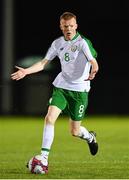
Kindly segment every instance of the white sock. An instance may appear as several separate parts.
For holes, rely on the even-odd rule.
[[[44,127],[43,135],[42,146],[41,155],[42,155],[46,158],[48,158],[49,152],[51,148],[52,142],[53,144],[54,134],[54,125],[48,124],[47,123]]]
[[[85,127],[81,126],[80,127],[80,132],[78,136],[83,139],[87,140],[88,142],[92,142],[93,138],[93,137],[88,131]]]
[[[43,156],[43,160],[44,160],[48,161],[49,151],[46,151],[46,150],[42,148],[41,153],[42,158]]]

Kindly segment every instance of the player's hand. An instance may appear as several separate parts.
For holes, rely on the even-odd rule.
[[[16,80],[16,81],[21,79],[25,77],[27,74],[26,68],[25,70],[24,68],[17,66],[15,66],[18,70],[15,72],[11,74],[11,78],[12,80]]]
[[[87,79],[84,81],[93,80],[94,79],[97,72],[95,70],[93,73],[92,71],[89,75],[88,79]]]

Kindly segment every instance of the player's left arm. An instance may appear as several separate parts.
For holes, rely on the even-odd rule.
[[[92,80],[96,77],[95,76],[99,69],[98,63],[97,63],[96,59],[92,59],[91,61],[90,59],[91,66],[91,70],[89,75],[88,80]]]
[[[84,53],[86,57],[86,58],[91,65],[91,67],[88,79],[85,80],[90,80],[94,79],[97,72],[98,72],[99,68],[95,55],[96,53],[94,52],[96,52],[91,43],[89,45],[88,42],[85,40],[83,40],[82,43],[82,50]]]

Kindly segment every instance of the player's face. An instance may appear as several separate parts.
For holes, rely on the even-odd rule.
[[[74,18],[67,20],[61,19],[60,23],[60,27],[62,31],[62,33],[63,33],[66,40],[71,40],[76,34],[77,24],[75,19]]]

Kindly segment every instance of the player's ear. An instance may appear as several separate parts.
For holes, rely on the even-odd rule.
[[[76,22],[76,30],[78,28],[78,24]]]
[[[62,31],[62,25],[60,23],[60,28]]]

